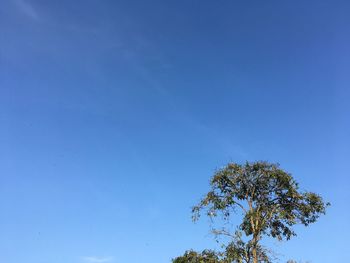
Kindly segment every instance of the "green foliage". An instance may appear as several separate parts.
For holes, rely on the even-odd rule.
[[[242,233],[240,231],[236,231],[234,235],[232,240],[225,246],[225,250],[222,254],[225,262],[229,263],[234,262],[242,263],[240,262],[249,262],[253,257],[253,246],[252,242],[247,242],[243,241],[242,237]],[[258,244],[257,244],[256,248],[259,262],[264,263],[271,263],[272,261],[270,256],[271,252],[265,248]]]
[[[322,213],[324,215],[327,206],[319,195],[309,192],[300,192],[299,187],[290,174],[279,168],[279,165],[265,162],[258,162],[250,163],[248,162],[243,165],[233,163],[229,164],[221,170],[217,171],[211,181],[211,191],[203,198],[199,204],[193,208],[193,216],[194,220],[199,219],[201,209],[206,209],[206,214],[210,217],[216,217],[220,212],[227,221],[230,215],[239,208],[243,214],[243,220],[239,228],[248,236],[266,234],[280,240],[285,239],[289,240],[295,234],[291,226],[299,223],[306,226],[316,221]]]
[[[214,253],[210,259],[215,261],[206,261],[205,255],[190,251],[182,257],[182,261],[174,261],[175,263],[188,262],[266,262],[271,262],[269,251],[260,245],[260,241],[264,235],[270,236],[279,240],[288,240],[296,234],[293,229],[293,225],[300,224],[307,226],[317,221],[320,216],[326,212],[326,207],[330,204],[324,202],[321,196],[311,192],[303,192],[299,190],[299,185],[289,173],[280,168],[278,164],[273,164],[266,162],[247,162],[243,164],[230,163],[215,173],[210,182],[211,188],[198,205],[194,206],[192,210],[194,221],[198,220],[203,213],[213,219],[220,215],[224,221],[229,221],[231,216],[239,211],[242,216],[242,222],[234,233],[224,227],[220,229],[213,229],[213,233],[217,236],[224,235],[230,239],[229,243],[225,245],[225,251],[220,253]],[[189,261],[192,256],[200,261]],[[247,241],[243,241],[242,234],[244,234]]]
[[[186,251],[184,255],[176,258],[171,261],[174,263],[219,263],[223,262],[217,253],[211,250],[205,250],[201,253],[198,253],[192,250],[188,251]]]

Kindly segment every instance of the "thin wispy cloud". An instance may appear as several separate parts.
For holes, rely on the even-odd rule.
[[[14,2],[21,13],[32,19],[37,20],[39,20],[39,15],[37,11],[28,1],[20,0],[14,0]]]
[[[87,256],[89,257],[85,257],[81,258],[86,262],[95,263],[102,263],[111,262],[113,261],[113,257],[103,257]]]

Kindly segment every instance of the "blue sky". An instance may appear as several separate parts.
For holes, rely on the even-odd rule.
[[[302,188],[320,193],[333,204],[327,215],[308,228],[297,227],[299,236],[286,243],[271,242],[283,260],[294,258],[320,263],[349,262],[348,243],[350,213],[347,207],[350,200],[349,185],[350,128],[349,115],[350,22],[348,1],[238,1],[234,0],[212,1],[184,0],[170,1],[126,1],[96,0],[76,1],[2,0],[0,9],[0,261],[6,263],[107,263],[166,262],[190,248],[198,250],[215,246],[205,220],[195,224],[191,222],[190,209],[208,189],[208,181],[214,170],[230,161],[263,160],[278,162],[295,176]]]

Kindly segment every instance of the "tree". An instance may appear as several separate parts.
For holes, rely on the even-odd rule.
[[[186,252],[185,253],[183,256],[178,257],[172,261],[174,262],[172,263],[218,263],[220,262],[221,263],[222,261],[217,253],[211,250],[205,250],[201,253],[198,253],[194,251],[191,250]]]
[[[248,263],[271,262],[268,251],[260,244],[261,239],[266,235],[279,240],[288,240],[297,234],[293,231],[293,225],[300,224],[307,226],[312,223],[316,222],[320,215],[325,214],[326,208],[329,204],[324,202],[321,196],[311,192],[303,192],[299,190],[299,185],[290,174],[279,167],[279,165],[266,162],[247,162],[243,164],[230,163],[215,173],[210,182],[211,189],[198,204],[192,208],[194,222],[204,213],[212,219],[221,215],[224,227],[219,229],[213,228],[213,233],[217,236],[226,236],[229,240],[223,253],[225,262],[244,262]],[[225,227],[232,215],[236,213],[240,210],[242,217],[242,221],[237,230],[233,231]],[[241,238],[243,233],[247,242]]]

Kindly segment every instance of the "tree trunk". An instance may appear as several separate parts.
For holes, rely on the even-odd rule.
[[[258,260],[257,249],[255,245],[254,246],[252,249],[253,259],[253,263],[258,263]]]
[[[254,234],[253,239],[252,253],[253,257],[253,263],[258,263],[258,254],[257,249],[258,245],[257,247],[258,241],[259,239],[257,235]]]

